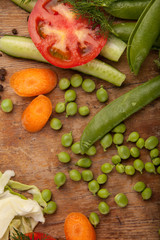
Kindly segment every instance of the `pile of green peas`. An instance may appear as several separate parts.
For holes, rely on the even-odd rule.
[[[48,189],[44,189],[41,193],[41,195],[43,199],[47,204],[45,208],[44,206],[43,212],[47,214],[51,214],[55,213],[57,209],[57,205],[56,202],[55,202],[51,200],[52,198],[52,192]]]

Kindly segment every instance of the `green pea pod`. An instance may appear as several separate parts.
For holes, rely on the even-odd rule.
[[[127,54],[128,62],[132,71],[133,71],[135,75],[137,75],[141,66],[141,65],[149,53],[150,50],[153,44],[156,40],[158,37],[160,33],[160,0],[151,0],[150,2],[145,9],[137,22],[134,29],[131,34],[128,41]]]
[[[136,112],[157,98],[160,97],[160,75],[142,84],[128,92],[124,94],[110,103],[99,111],[91,120],[86,127],[83,132],[80,143],[82,152],[85,153],[89,147],[95,143],[96,141],[100,139],[106,134],[110,131],[116,126],[134,113]]]

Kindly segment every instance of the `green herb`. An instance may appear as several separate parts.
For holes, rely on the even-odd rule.
[[[16,233],[17,234],[14,233],[12,237],[13,240],[30,240],[30,238],[22,233],[18,231],[15,229],[14,229]],[[34,240],[34,235],[32,235],[32,240]]]

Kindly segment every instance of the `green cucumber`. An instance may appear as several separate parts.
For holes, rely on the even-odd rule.
[[[4,36],[0,38],[0,51],[1,51],[11,56],[21,58],[29,59],[38,61],[48,63],[42,56],[35,46],[30,38],[14,36]],[[117,86],[121,86],[126,77],[125,74],[122,73],[116,69],[109,65],[99,60],[95,59],[84,65],[73,68],[72,69],[79,71],[86,74],[90,74],[91,75],[107,81]]]
[[[32,1],[24,0],[10,0],[20,7],[28,12],[31,12],[35,5],[37,1],[38,0],[30,0]]]

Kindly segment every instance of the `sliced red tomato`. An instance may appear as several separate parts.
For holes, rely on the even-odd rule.
[[[77,18],[75,13],[73,12],[68,4],[60,3],[61,2],[55,3],[55,0],[38,0],[35,6],[30,15],[28,25],[30,35],[35,45],[45,59],[52,64],[58,67],[65,68],[69,68],[84,64],[94,59],[98,55],[105,44],[107,39],[96,33],[99,31],[99,27],[93,28],[93,24],[89,24],[87,19]]]
[[[30,240],[56,240],[56,239],[46,234],[37,232],[33,232],[25,234],[28,238],[29,237]]]

